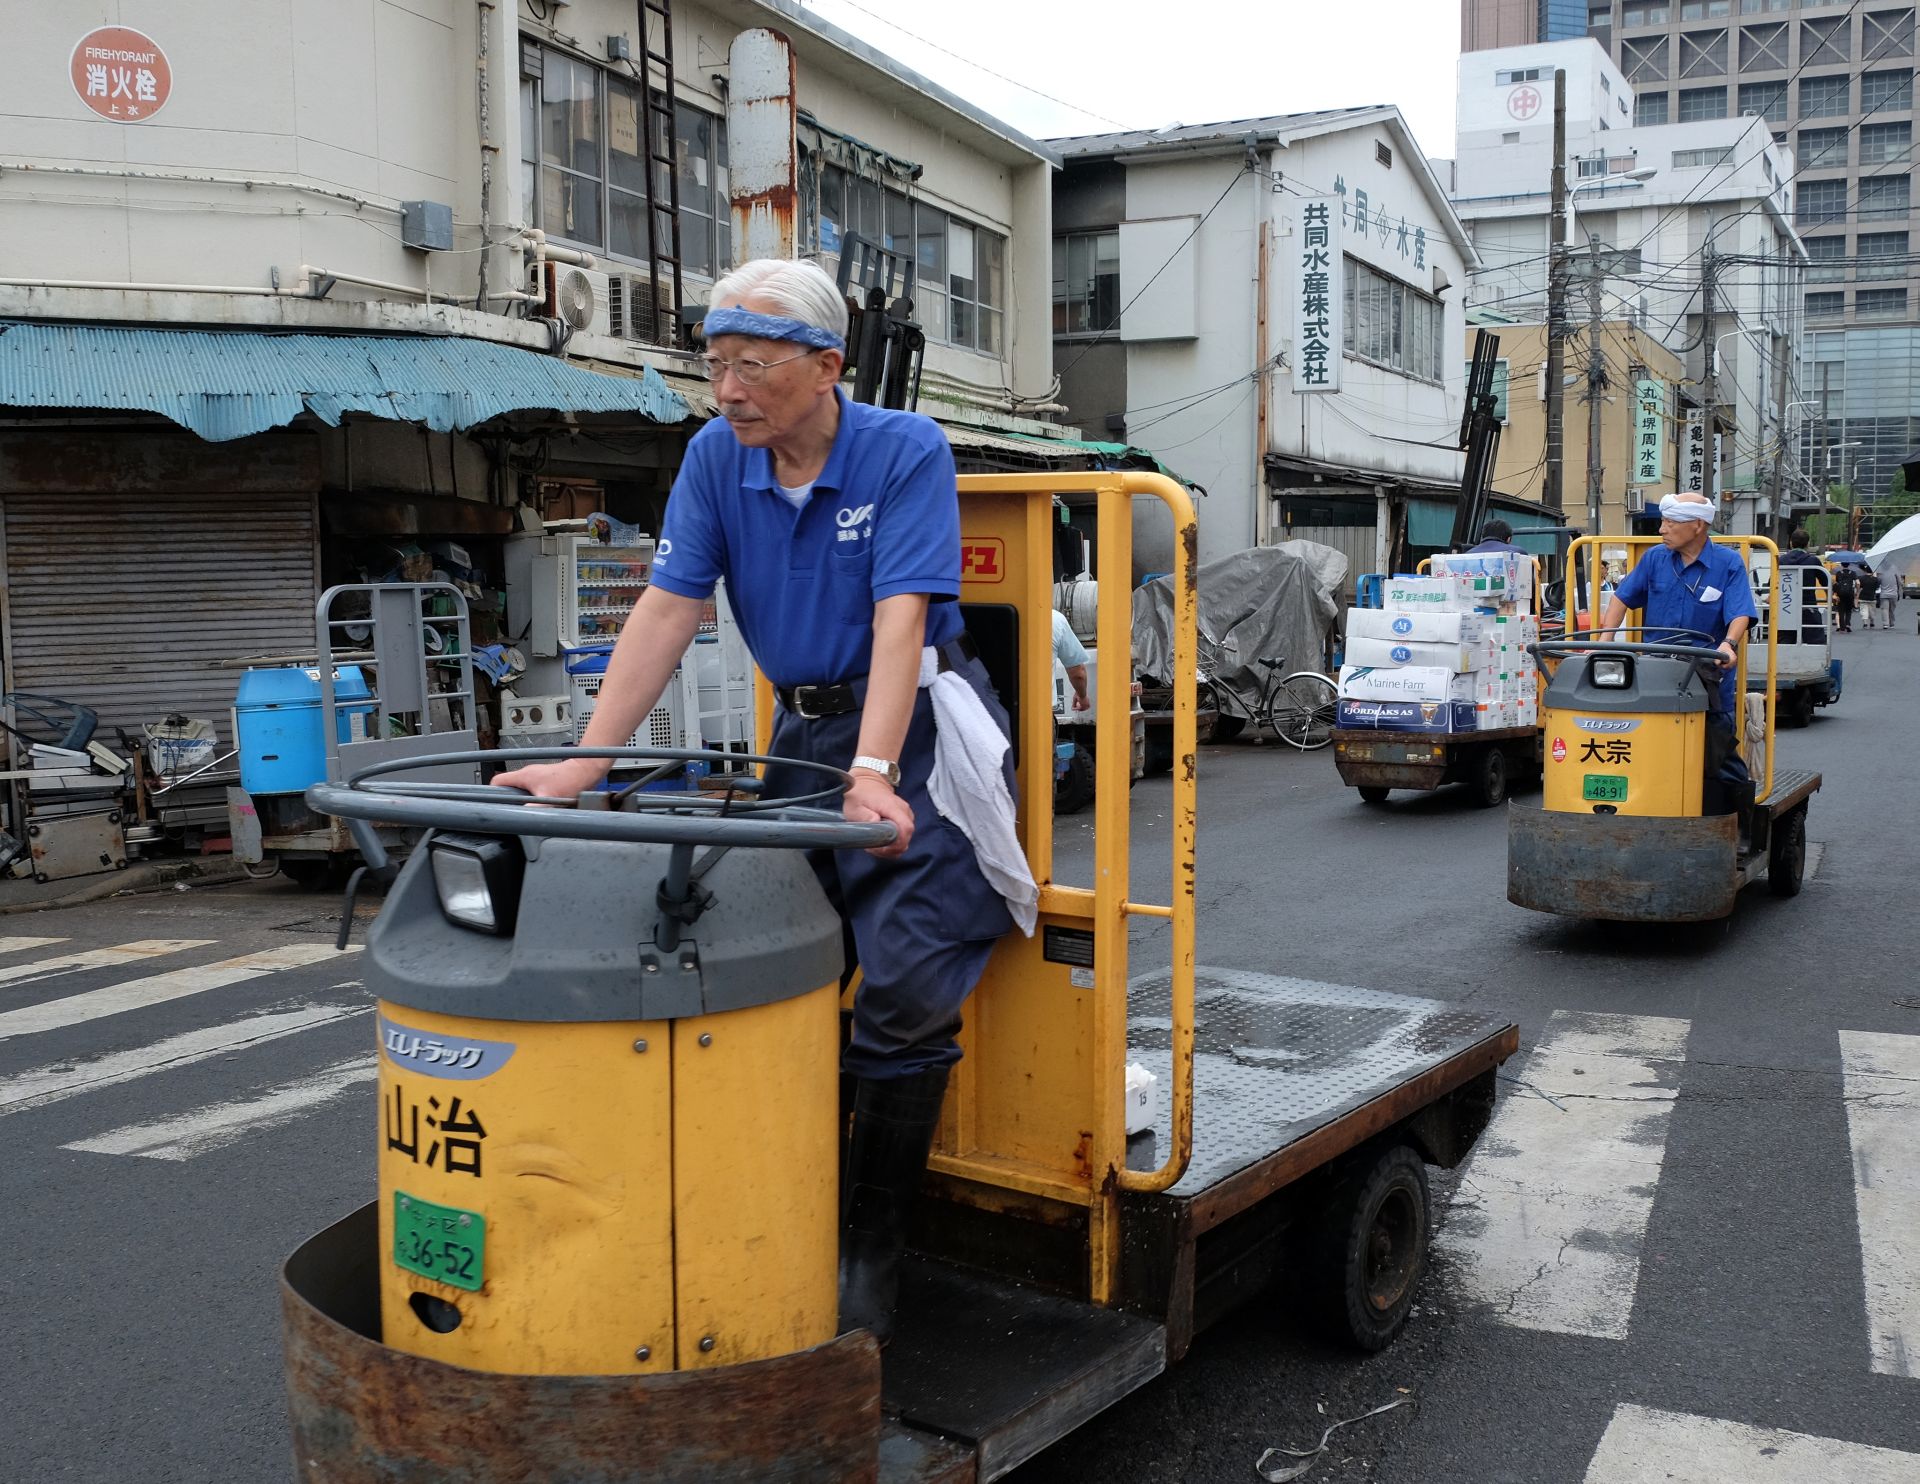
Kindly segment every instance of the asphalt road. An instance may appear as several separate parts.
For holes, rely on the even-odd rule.
[[[1920,833],[1920,795],[1907,766],[1920,695],[1920,640],[1907,630],[1841,636],[1850,688],[1808,731],[1781,734],[1782,759],[1824,772],[1808,835],[1823,847],[1816,875],[1791,903],[1750,889],[1727,925],[1657,932],[1562,923],[1506,904],[1502,819],[1452,792],[1365,807],[1335,779],[1330,756],[1237,746],[1205,749],[1201,772],[1200,961],[1460,1002],[1521,1024],[1524,1058],[1558,1012],[1685,1021],[1685,1054],[1669,1063],[1663,1152],[1617,1338],[1516,1326],[1470,1272],[1471,1246],[1439,1253],[1408,1331],[1383,1355],[1357,1359],[1310,1338],[1277,1300],[1207,1332],[1182,1364],[1019,1472],[1020,1481],[1244,1480],[1267,1445],[1308,1446],[1328,1423],[1397,1399],[1415,1403],[1340,1431],[1309,1480],[1581,1484],[1624,1405],[1920,1454],[1920,1380],[1872,1369],[1840,1033],[1920,1034],[1912,842]],[[372,1194],[375,1112],[367,1070],[370,1015],[355,960],[330,954],[334,901],[277,882],[144,897],[0,920],[0,1311],[1,1481],[269,1481],[289,1478],[275,1273],[287,1251]],[[1136,788],[1136,895],[1165,892],[1166,782]],[[1473,1169],[1435,1181],[1435,1212],[1444,1229],[1477,1209]],[[1087,871],[1085,816],[1061,822],[1061,878]],[[1137,945],[1136,967],[1149,966],[1162,941],[1149,931]]]

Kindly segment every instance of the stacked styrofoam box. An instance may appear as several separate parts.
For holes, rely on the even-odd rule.
[[[1429,576],[1390,579],[1383,586],[1383,608],[1347,611],[1345,661],[1340,675],[1338,717],[1340,726],[1387,730],[1458,732],[1538,725],[1538,678],[1530,648],[1538,639],[1538,623],[1531,613],[1533,575],[1531,558],[1508,553],[1436,556]]]

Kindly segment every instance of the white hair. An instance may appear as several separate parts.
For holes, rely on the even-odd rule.
[[[741,304],[751,297],[771,305],[783,315],[846,339],[849,318],[846,303],[834,281],[816,263],[804,260],[756,259],[742,264],[715,283],[709,302],[715,306]]]

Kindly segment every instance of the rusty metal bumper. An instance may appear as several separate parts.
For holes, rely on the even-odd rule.
[[[524,1484],[531,1480],[657,1481],[720,1484],[724,1481],[873,1481],[880,1465],[880,1354],[870,1335],[860,1330],[796,1354],[734,1366],[647,1375],[565,1376],[498,1374],[465,1369],[388,1348],[379,1342],[377,1207],[370,1203],[303,1243],[284,1265],[281,1287],[289,1407],[297,1478],[305,1483],[459,1480],[466,1484]]]
[[[1674,922],[1718,920],[1731,914],[1740,882],[1737,867],[1737,821],[1733,815],[1673,818],[1549,812],[1538,806],[1509,805],[1508,900],[1525,908],[1572,917],[1615,921]]]

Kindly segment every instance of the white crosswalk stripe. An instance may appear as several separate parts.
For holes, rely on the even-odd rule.
[[[82,951],[56,957],[0,967],[0,985],[34,982],[59,975],[87,969],[118,967],[143,960],[211,945],[215,940],[187,939],[149,939]]]
[[[1884,1374],[1920,1379],[1920,1157],[1920,1035],[1839,1032],[1849,1133],[1854,1163],[1856,1207],[1873,1371]]]
[[[0,1013],[0,1040],[56,1029],[158,1004],[360,951],[357,944],[340,954],[331,944],[306,943],[287,945],[214,963],[157,974],[96,990]]]
[[[0,954],[17,952],[54,945],[68,941],[65,937],[0,936]]]
[[[1452,1211],[1435,1244],[1457,1260],[1468,1296],[1490,1306],[1496,1319],[1513,1326],[1601,1338],[1626,1339],[1635,1298],[1642,1246],[1664,1157],[1677,1077],[1690,1026],[1687,1020],[1556,1011],[1520,1072],[1462,1178]]]
[[[1625,1404],[1617,1407],[1584,1476],[1584,1484],[1731,1484],[1735,1481],[1764,1481],[1768,1484],[1907,1484],[1920,1477],[1920,1454]]]
[[[216,1056],[227,1055],[345,1019],[370,1014],[370,1007],[311,1004],[291,1010],[259,1015],[174,1036],[158,1042],[80,1063],[61,1062],[0,1079],[0,1116],[35,1108],[165,1071],[181,1068]]]
[[[320,1106],[377,1077],[373,1054],[368,1052],[259,1094],[210,1105],[173,1118],[116,1129],[94,1138],[68,1143],[61,1147],[75,1151],[183,1161],[230,1145],[248,1136],[290,1123]]]

